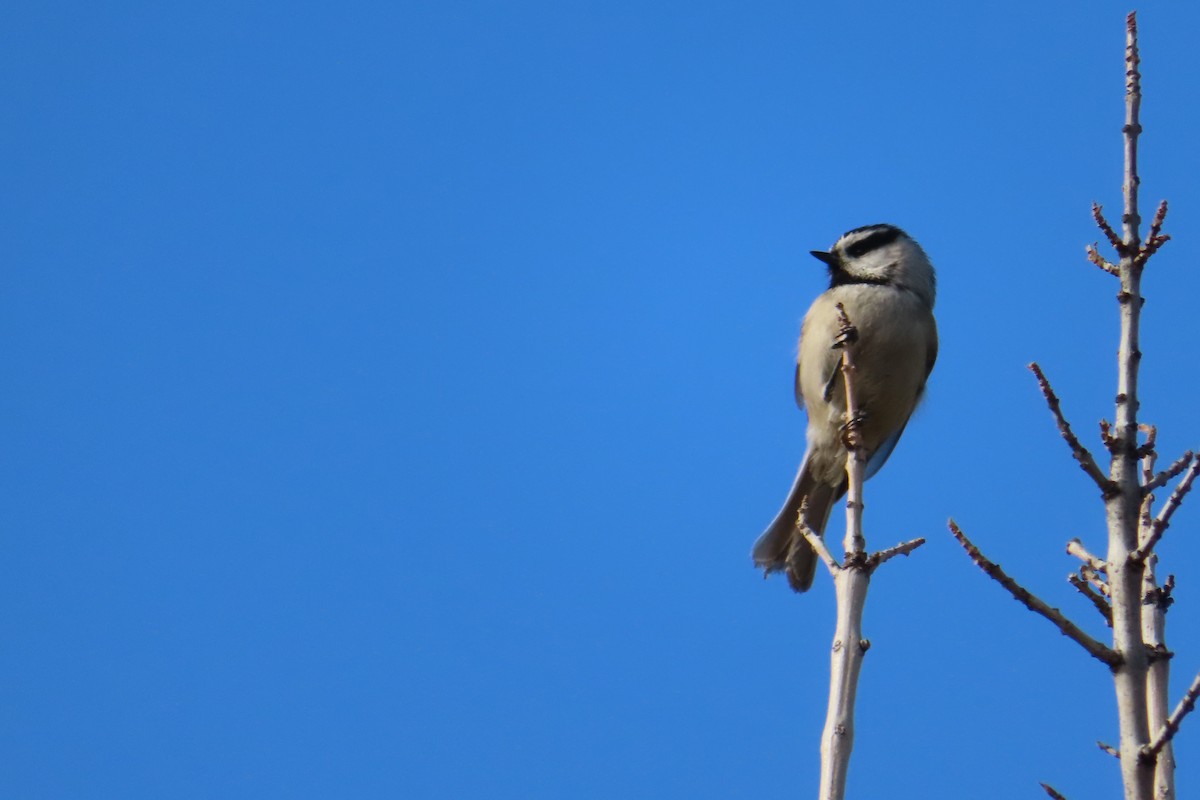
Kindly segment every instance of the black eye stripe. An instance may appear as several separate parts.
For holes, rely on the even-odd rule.
[[[854,275],[844,271],[839,270],[831,272],[830,288],[846,285],[857,285],[868,284],[884,286],[895,286],[891,279],[881,276]]]
[[[891,243],[897,239],[901,232],[896,228],[883,228],[875,232],[845,248],[846,254],[854,259],[867,253]]]

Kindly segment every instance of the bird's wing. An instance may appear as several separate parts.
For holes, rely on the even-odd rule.
[[[870,479],[883,467],[895,448],[902,435],[907,423],[904,424],[882,443],[869,458],[867,462],[864,480]]]
[[[822,393],[824,401],[830,402],[837,387],[837,382],[841,374],[841,361],[839,357],[831,362],[831,370]],[[794,391],[795,401],[800,410],[805,410],[804,400],[801,383],[801,365],[797,363],[794,375]]]
[[[932,370],[937,358],[939,346],[936,325],[931,314],[930,314],[926,324],[928,337],[927,338],[925,372],[924,378],[927,379]],[[926,381],[923,379],[917,391],[916,402],[919,403],[924,394]]]
[[[929,322],[929,338],[927,346],[926,363],[926,371],[925,373],[926,379],[931,372],[937,358],[939,345],[937,335],[936,326],[931,318]]]
[[[895,448],[906,426],[906,423],[885,440],[875,451],[868,460],[864,479],[869,479],[881,469],[888,459]],[[938,341],[935,323],[930,315],[928,323],[928,331],[929,335],[927,343],[925,378],[930,374],[936,360],[938,349]],[[926,381],[922,380],[918,390],[917,403],[924,391]]]
[[[842,363],[840,353],[837,358],[830,363],[831,369],[823,391],[823,398],[827,403],[831,401],[836,390],[839,379],[842,373],[841,368]]]

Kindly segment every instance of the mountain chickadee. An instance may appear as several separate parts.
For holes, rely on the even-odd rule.
[[[784,570],[793,589],[801,593],[812,587],[817,557],[795,526],[802,501],[807,498],[806,522],[818,534],[822,534],[834,505],[847,491],[846,453],[841,434],[845,421],[845,389],[840,367],[841,351],[832,347],[840,329],[836,306],[840,301],[857,330],[855,387],[856,401],[862,417],[860,435],[868,457],[866,479],[874,475],[889,458],[922,394],[937,355],[938,341],[933,313],[936,280],[933,266],[920,246],[902,230],[892,225],[880,224],[853,229],[842,236],[828,252],[811,251],[830,271],[830,286],[811,306],[802,323],[795,376],[795,398],[807,413],[807,450],[784,506],[752,548],[753,561],[767,573]]]

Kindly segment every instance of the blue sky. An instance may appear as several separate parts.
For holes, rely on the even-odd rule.
[[[993,558],[1099,636],[1095,615],[1062,579],[1074,565],[1061,548],[1074,535],[1103,550],[1103,507],[1063,445],[1024,364],[1039,359],[1089,443],[1115,392],[1115,285],[1084,260],[1093,199],[1119,210],[1124,6],[1109,2],[945,4],[450,2],[401,3],[21,3],[0,11],[3,290],[0,294],[0,481],[0,743],[3,797],[760,798],[814,793],[834,606],[826,577],[803,599],[751,570],[748,548],[781,503],[804,445],[790,385],[797,322],[824,279],[809,252],[859,224],[893,221],[921,240],[939,268],[941,352],[926,401],[885,470],[867,486],[867,536],[878,548],[922,534],[930,544],[873,581],[851,792],[857,797],[1040,796],[1039,779],[1074,797],[1116,796],[1117,768],[1093,743],[1117,738],[1107,672],[979,574],[945,532],[952,514]],[[1144,214],[1167,196],[1174,236],[1146,277],[1144,419],[1158,424],[1164,461],[1200,443],[1194,341],[1200,207],[1196,7],[1150,1],[1140,6],[1145,79]],[[1180,584],[1167,638],[1176,651],[1174,701],[1200,666],[1198,513],[1186,504],[1160,550]],[[1197,791],[1200,722],[1178,739],[1180,797]]]

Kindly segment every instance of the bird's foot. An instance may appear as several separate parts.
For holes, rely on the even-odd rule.
[[[859,411],[853,416],[847,419],[842,425],[840,429],[841,437],[843,443],[849,450],[857,449],[861,444],[861,430],[866,421],[867,416],[865,412]]]
[[[845,315],[844,309],[841,309],[839,303],[839,311],[840,323],[838,332],[833,341],[832,349],[839,349],[856,343],[858,339],[858,330],[849,320]]]

